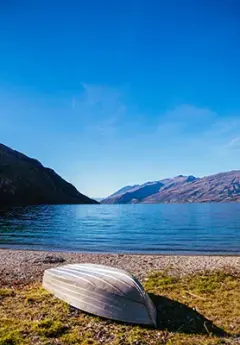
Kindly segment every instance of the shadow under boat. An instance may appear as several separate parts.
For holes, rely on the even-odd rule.
[[[230,335],[223,330],[224,329],[218,327],[211,321],[195,310],[175,300],[170,299],[166,297],[153,294],[150,293],[149,295],[156,307],[157,311],[157,329],[162,330],[168,330],[169,332],[173,332],[190,334],[213,335],[221,337],[226,337]]]

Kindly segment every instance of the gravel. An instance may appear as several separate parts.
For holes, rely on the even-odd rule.
[[[169,270],[169,273],[175,275],[182,275],[195,273],[201,271],[225,270],[240,274],[240,256],[202,256],[148,255],[102,254],[79,253],[59,252],[31,251],[15,250],[0,249],[0,287],[28,284],[32,282],[40,282],[42,278],[44,270],[48,268],[71,263],[84,263],[84,262],[108,265],[124,269],[136,276],[141,281],[149,274],[154,271]]]

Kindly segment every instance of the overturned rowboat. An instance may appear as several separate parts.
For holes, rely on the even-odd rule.
[[[45,270],[43,280],[43,287],[60,299],[81,310],[98,316],[124,322],[131,323],[149,325],[156,327],[157,321],[157,314],[155,306],[150,298],[136,278],[127,272],[116,268],[101,265],[89,264],[71,264]]]

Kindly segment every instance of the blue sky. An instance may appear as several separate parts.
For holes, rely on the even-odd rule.
[[[183,174],[206,175],[239,168],[240,137],[240,4],[238,0],[192,0],[186,1],[134,0],[42,1],[3,1],[0,5],[0,141],[39,160],[45,165],[53,168],[82,192],[93,197],[106,196],[123,186]]]

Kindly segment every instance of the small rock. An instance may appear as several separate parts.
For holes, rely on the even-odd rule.
[[[48,255],[42,258],[38,258],[33,261],[35,263],[45,263],[43,264],[61,263],[65,262],[65,259],[63,257]]]

